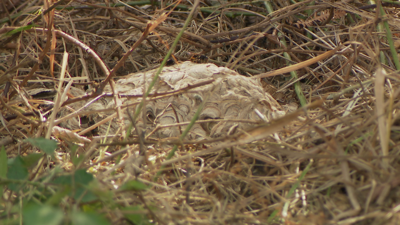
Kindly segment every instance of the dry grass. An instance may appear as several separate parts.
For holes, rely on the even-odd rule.
[[[294,5],[289,1],[272,1],[271,5],[263,1],[201,1],[173,54],[176,61],[188,61],[190,52],[207,55],[211,63],[233,69],[245,76],[258,76],[266,89],[288,112],[286,116],[238,135],[200,141],[160,140],[154,137],[144,138],[137,129],[126,139],[122,136],[105,139],[95,136],[79,137],[76,131],[51,129],[60,117],[56,112],[72,103],[98,97],[107,81],[132,73],[156,68],[165,59],[193,7],[189,2],[183,1],[176,8],[166,7],[172,1],[163,1],[163,5],[150,5],[150,1],[100,4],[94,1],[59,1],[53,11],[40,1],[12,0],[0,3],[0,75],[1,105],[0,146],[4,146],[10,164],[10,159],[40,152],[24,139],[42,137],[59,141],[55,158],[39,158],[29,168],[29,175],[16,181],[9,171],[7,176],[0,174],[0,190],[5,191],[0,206],[0,219],[14,225],[21,217],[19,208],[31,202],[67,213],[62,222],[69,223],[76,210],[84,212],[93,211],[104,216],[112,224],[389,224],[400,224],[399,132],[399,63],[397,55],[399,24],[397,3],[384,3],[384,17],[378,6],[365,3],[321,2],[305,1]],[[96,177],[84,190],[94,195],[90,200],[71,197],[52,179],[85,170]],[[62,93],[71,86],[92,90],[88,96],[73,96],[65,92],[69,99],[65,102],[54,93]],[[18,190],[9,186],[16,183],[25,185]],[[29,210],[22,213],[26,222]],[[115,102],[120,101],[120,96],[114,95]],[[134,187],[120,188],[127,183]],[[116,114],[121,118],[121,107]],[[81,144],[71,148],[73,142]],[[18,28],[19,32],[7,33]]]

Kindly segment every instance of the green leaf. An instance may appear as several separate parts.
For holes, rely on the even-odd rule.
[[[149,188],[148,187],[148,186],[141,182],[136,180],[131,180],[122,185],[119,189],[119,190],[124,191],[128,190],[139,191],[143,191]]]
[[[35,26],[36,25],[31,24],[33,25],[29,25],[17,28],[6,33],[5,36],[10,36],[17,33],[21,32],[25,30],[28,30]]]
[[[23,224],[26,225],[56,225],[61,224],[64,216],[63,211],[58,208],[57,208],[47,205],[28,204],[23,210],[22,215],[23,213]]]
[[[75,191],[75,195],[73,196],[75,200],[80,200],[81,203],[85,203],[94,201],[98,199],[96,195],[91,191],[84,187],[78,187]]]
[[[2,146],[0,152],[0,178],[6,178],[7,172],[7,156],[6,152],[4,148],[4,146]]]
[[[11,164],[9,169],[7,172],[7,178],[15,180],[23,180],[27,178],[28,176],[28,169],[27,169],[21,156],[16,156],[18,157],[15,157]]]
[[[24,164],[27,168],[31,168],[36,165],[37,165],[37,164],[41,157],[42,158],[44,154],[42,153],[34,153],[30,154],[26,156],[22,157],[22,159],[24,163]]]
[[[25,165],[23,161],[21,156],[18,156],[11,161],[11,164],[7,172],[7,178],[15,180],[25,180],[28,176],[28,170]],[[9,188],[14,191],[18,191],[18,190],[21,185],[16,183],[12,183],[8,185]]]
[[[42,138],[44,137],[39,137],[41,138],[30,138],[26,139],[26,142],[28,142],[32,144],[33,146],[37,147],[46,153],[46,154],[53,155],[54,152],[57,147],[57,142],[53,140]]]
[[[66,186],[59,189],[58,192],[54,193],[47,201],[46,204],[49,205],[57,206],[65,196],[66,196],[71,193],[71,188],[68,186]]]
[[[83,204],[81,207],[82,211],[85,212],[95,212],[100,210],[105,207],[104,206],[103,202],[99,201],[89,204]]]
[[[72,184],[72,175],[63,175],[65,176],[60,176],[53,179],[52,183],[62,185],[67,185],[71,186]]]
[[[74,166],[76,166],[82,162],[83,160],[84,162],[85,157],[82,153],[81,155],[77,157],[73,157],[71,160]]]
[[[146,215],[144,214],[143,213],[144,209],[140,206],[129,206],[131,207],[122,208],[121,210],[126,218],[134,224],[137,225],[145,225],[150,224],[150,223]],[[135,211],[138,211],[138,213],[135,213]]]
[[[83,203],[90,202],[96,200],[97,200],[97,196],[91,191],[87,188],[87,185],[94,179],[92,174],[88,173],[87,173],[85,169],[78,169],[80,170],[76,170],[74,175],[76,187],[74,198],[76,200],[81,199],[79,200]]]
[[[64,185],[68,187],[71,187],[71,191],[67,194],[71,196],[76,200],[80,200],[83,203],[93,201],[98,199],[96,195],[90,190],[87,187],[90,182],[94,179],[92,174],[88,173],[84,169],[80,169],[75,171],[74,176],[70,175],[63,176],[57,177],[54,179],[52,183],[57,184]]]
[[[97,196],[98,200],[106,205],[108,209],[113,209],[117,207],[116,203],[114,201],[114,192],[105,187],[102,183],[98,182],[96,179],[90,183],[87,187],[87,189],[95,195]]]
[[[80,170],[76,170],[74,175],[75,177],[75,182],[79,184],[86,185],[88,184],[94,179],[92,174],[88,173],[87,173],[85,169],[78,169]]]
[[[76,166],[84,160],[85,158],[84,154],[80,154],[79,157],[77,153],[78,145],[72,144],[74,145],[69,146],[71,158],[71,160],[74,166]]]
[[[97,213],[87,212],[88,213],[82,212],[73,212],[71,215],[72,224],[75,225],[110,225],[110,222],[105,219],[103,215]]]
[[[0,152],[0,178],[6,178],[7,172],[7,156],[6,152],[4,148],[4,146],[2,146]],[[2,194],[4,189],[3,186],[5,185],[0,185],[0,193]]]

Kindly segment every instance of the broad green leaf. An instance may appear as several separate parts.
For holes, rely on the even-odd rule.
[[[7,172],[7,156],[6,152],[4,148],[4,146],[2,146],[0,152],[0,178],[6,178]]]
[[[73,212],[71,215],[72,224],[75,225],[110,225],[111,223],[105,219],[103,215],[97,213],[87,212]]]
[[[76,166],[80,163],[85,159],[85,156],[82,154],[77,157],[73,157],[71,160],[74,166]]]
[[[24,163],[27,168],[30,168],[36,165],[37,165],[37,164],[41,157],[42,158],[44,154],[42,153],[34,153],[30,154],[26,156],[22,157],[22,159]]]
[[[53,155],[54,152],[57,147],[57,142],[53,140],[42,138],[44,137],[39,137],[41,138],[30,138],[26,139],[26,142],[28,142],[32,144],[33,146],[37,147],[46,153],[50,155]]]
[[[55,178],[54,179],[52,182],[54,184],[64,185],[68,185],[71,186],[72,184],[72,175],[66,175],[64,176],[59,176]]]
[[[143,211],[146,211],[140,206],[131,206],[129,207],[121,208],[121,210],[126,218],[134,224],[137,225],[146,225],[150,224],[150,223],[146,215],[147,214],[143,214]],[[136,210],[139,213],[135,213]]]
[[[85,212],[95,212],[101,210],[104,206],[103,202],[99,201],[96,201],[96,202],[88,204],[83,204],[81,207],[82,211]]]
[[[122,185],[119,189],[120,190],[125,191],[125,190],[142,191],[148,189],[148,186],[141,182],[136,180],[131,180]]]
[[[30,204],[24,208],[22,213],[23,215],[23,224],[26,225],[55,225],[62,224],[62,222],[64,215],[63,211],[58,208],[57,208],[47,205]]]
[[[2,146],[0,152],[0,178],[6,178],[7,172],[7,156],[6,152],[4,148],[4,146]],[[0,185],[0,194],[4,193],[3,192],[3,186],[5,185]]]
[[[79,146],[74,144],[70,146],[69,146],[71,158],[71,160],[74,166],[76,166],[84,160],[85,158],[84,154],[79,154],[79,157],[77,153],[76,154],[78,148],[78,147]]]
[[[79,200],[83,203],[93,201],[99,198],[90,190],[87,187],[90,182],[94,179],[92,174],[88,173],[84,169],[80,169],[80,170],[75,171],[74,176],[70,175],[63,176],[57,177],[51,182],[55,184],[66,185],[64,186],[70,187],[70,192],[67,194],[71,196],[76,200]]]
[[[7,173],[7,178],[14,180],[23,180],[27,178],[28,176],[28,170],[26,167],[26,166],[23,161],[21,156],[18,156],[12,160],[8,170]],[[11,190],[16,191],[19,189],[20,185],[16,183],[12,183],[8,185]]]
[[[68,186],[66,186],[59,189],[58,192],[54,193],[47,201],[46,204],[49,205],[57,206],[65,196],[66,196],[71,193],[71,188]]]
[[[87,173],[85,169],[78,169],[80,170],[76,170],[74,176],[75,174],[75,182],[81,184],[86,185],[88,184],[94,179],[92,174],[88,173]]]
[[[15,157],[10,166],[7,172],[7,178],[15,180],[23,180],[28,177],[28,170],[21,156],[16,156],[18,157]]]
[[[80,200],[81,203],[85,203],[97,200],[98,198],[93,192],[89,190],[84,187],[78,187],[75,191],[75,195],[73,196],[75,200]]]

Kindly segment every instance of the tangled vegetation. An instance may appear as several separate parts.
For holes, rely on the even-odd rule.
[[[399,3],[394,1],[296,1],[282,0],[229,1],[223,0],[163,1],[28,0],[8,0],[0,2],[0,194],[0,224],[290,224],[397,224],[400,219],[400,141],[399,103],[400,86],[398,49],[400,45]],[[239,126],[217,136],[210,136],[197,140],[186,137],[194,123],[210,131],[226,118],[199,117],[201,107],[190,121],[178,121],[165,127],[179,127],[173,136],[164,138],[149,134],[141,121],[157,119],[158,114],[146,115],[146,107],[157,99],[194,92],[201,83],[170,92],[153,92],[162,68],[189,60],[210,63],[233,70],[246,78],[259,81],[261,89],[276,99],[285,115],[244,122],[253,124],[250,129]],[[143,93],[130,97],[135,102],[128,106],[120,103],[127,97],[116,92],[113,85],[130,74],[155,70],[152,81],[144,84]],[[112,118],[93,119],[105,109],[80,110],[72,106],[80,102],[84,109],[90,101],[104,101],[105,97],[116,104]],[[73,119],[79,124],[73,128],[64,123]],[[118,132],[109,133],[109,123],[118,128]],[[130,123],[127,127],[122,122],[123,115],[127,115]]]

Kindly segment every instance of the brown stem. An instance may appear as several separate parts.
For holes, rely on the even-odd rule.
[[[150,31],[151,23],[148,23],[145,30],[142,35],[135,43],[124,55],[118,62],[103,81],[100,84],[96,91],[98,95],[99,93],[100,95],[106,85],[112,78],[114,76],[115,76],[116,71],[123,65],[126,60],[139,45],[145,40],[148,35]]]

